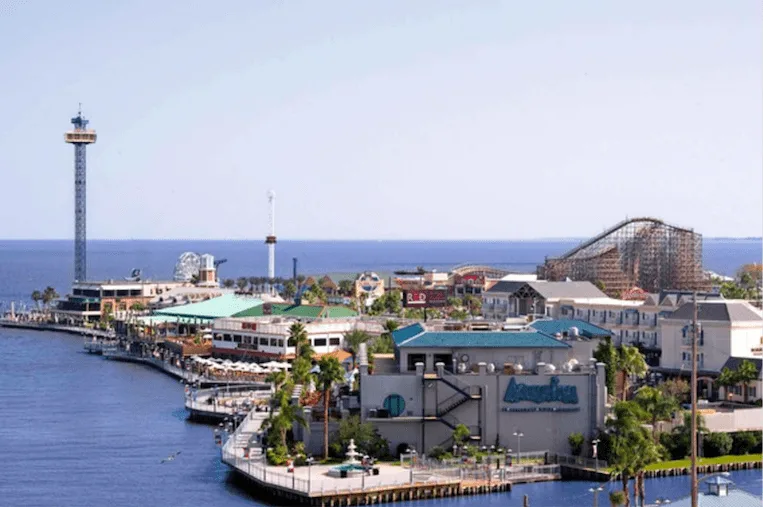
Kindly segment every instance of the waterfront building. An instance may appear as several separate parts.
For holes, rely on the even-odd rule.
[[[380,323],[361,321],[354,317],[331,317],[333,311],[337,311],[340,307],[303,306],[300,310],[285,308],[276,311],[282,315],[254,316],[216,319],[210,328],[213,336],[213,353],[217,356],[225,356],[250,359],[258,362],[262,360],[289,360],[295,357],[296,350],[295,345],[289,338],[292,325],[299,323],[303,324],[311,345],[318,355],[337,352],[344,347],[344,335],[354,329],[358,329],[377,335],[384,331]]]
[[[707,390],[707,395],[712,397],[718,394],[711,384],[730,357],[754,358],[761,346],[763,334],[763,312],[743,300],[720,300],[698,301],[698,318],[699,328],[697,361],[700,374],[700,382]],[[660,346],[662,354],[658,371],[671,375],[688,376],[691,369],[692,324],[694,304],[688,301],[669,316],[660,320]]]
[[[577,431],[590,439],[604,423],[606,392],[603,364],[583,363],[571,360],[572,346],[564,340],[559,340],[535,329],[519,331],[443,331],[418,323],[399,329],[392,333],[395,344],[394,360],[377,362],[372,375],[361,350],[360,383],[361,418],[372,423],[389,442],[393,450],[403,445],[423,452],[436,445],[449,449],[453,446],[452,433],[460,423],[470,430],[470,442],[477,445],[514,447],[515,451],[546,451],[565,453],[569,451],[568,436]],[[515,434],[522,434],[520,443]]]
[[[571,281],[561,282],[509,280],[498,281],[482,294],[482,314],[486,319],[501,320],[512,317],[533,316],[546,316],[559,317],[552,314],[553,306],[563,299],[594,298],[603,299],[607,297],[603,292],[590,282],[575,282]],[[565,316],[572,319],[576,316]]]
[[[75,282],[72,287],[72,293],[58,303],[52,312],[59,321],[65,321],[76,323],[99,320],[103,316],[140,307],[145,308],[152,299],[179,287],[191,285],[185,282],[169,281],[110,280],[106,281]]]

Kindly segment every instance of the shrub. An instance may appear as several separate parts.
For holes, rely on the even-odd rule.
[[[568,442],[570,446],[571,452],[573,455],[578,456],[581,454],[583,446],[585,442],[585,437],[580,433],[571,433],[568,438]]]
[[[731,454],[736,455],[742,455],[756,453],[761,453],[761,433],[757,432],[748,431],[735,433],[732,436],[733,443],[732,444]]]
[[[446,453],[445,449],[439,446],[434,446],[428,451],[427,456],[434,459],[442,459],[442,456]]]
[[[624,505],[626,497],[622,490],[616,490],[610,492],[609,497],[611,505],[614,507]]]
[[[679,460],[685,458],[689,452],[689,443],[685,442],[683,438],[677,438],[673,433],[660,433],[659,438],[660,443],[668,453],[671,460]]]
[[[285,446],[279,445],[278,446],[267,449],[266,456],[268,464],[277,466],[285,464],[288,459],[288,450]]]
[[[407,454],[409,448],[410,448],[409,444],[405,443],[401,443],[397,446],[396,451],[396,457],[398,457],[403,454]]]
[[[729,434],[725,433],[713,433],[704,436],[704,456],[709,457],[715,457],[728,455],[732,448],[733,440]]]

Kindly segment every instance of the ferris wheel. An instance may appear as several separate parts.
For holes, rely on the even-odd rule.
[[[187,282],[192,280],[193,276],[198,276],[201,265],[200,257],[197,253],[191,252],[186,252],[180,255],[175,265],[173,279],[176,281]]]

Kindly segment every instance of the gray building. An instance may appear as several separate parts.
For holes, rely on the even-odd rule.
[[[369,374],[367,363],[361,353],[360,382],[361,418],[374,424],[389,442],[393,454],[402,443],[423,453],[434,446],[453,447],[453,430],[461,423],[469,428],[473,445],[510,447],[514,450],[569,453],[568,436],[579,431],[589,440],[604,423],[606,392],[603,364],[581,363],[570,360],[571,346],[563,341],[536,330],[516,331],[433,331],[416,324],[394,332],[396,372],[386,368],[376,374]],[[522,433],[520,441],[514,433]]]
[[[570,281],[565,282],[535,281],[526,282],[516,281],[500,281],[484,292],[482,296],[482,313],[485,318],[498,320],[529,315],[540,316],[547,316],[551,314],[547,308],[562,299],[579,298],[608,298],[605,294],[590,282]]]

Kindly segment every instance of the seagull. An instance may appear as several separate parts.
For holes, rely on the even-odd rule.
[[[178,451],[174,453],[169,455],[168,457],[162,460],[161,460],[160,464],[162,464],[166,462],[170,462],[174,460],[182,451]]]

